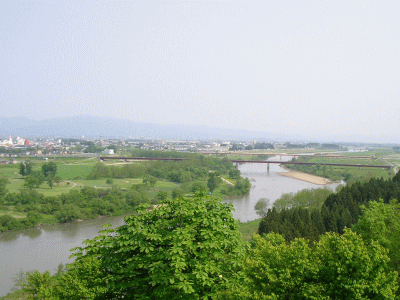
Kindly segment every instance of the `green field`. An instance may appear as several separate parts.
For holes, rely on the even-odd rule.
[[[61,182],[59,185],[55,184],[51,190],[47,183],[43,183],[39,188],[35,188],[34,190],[47,196],[54,196],[62,194],[74,189],[79,189],[85,186],[104,189],[109,188],[112,186],[117,187],[121,189],[128,189],[135,185],[142,183],[142,179],[135,179],[130,178],[126,179],[113,179],[113,184],[111,185],[106,183],[106,179],[90,180],[69,180]],[[156,195],[158,191],[166,191],[170,195],[173,189],[179,187],[180,185],[176,183],[164,181],[157,181],[154,187],[149,187],[149,196],[152,197]],[[11,192],[22,190],[28,190],[28,188],[24,186],[24,180],[21,178],[9,178],[10,184],[7,185],[7,189]]]
[[[0,216],[7,215],[9,215],[15,218],[26,218],[27,214],[28,213],[21,212],[17,212],[13,210],[13,207],[7,207],[7,210],[0,210]],[[4,207],[1,208],[4,209]]]
[[[53,162],[57,165],[57,176],[61,177],[62,181],[58,184],[55,183],[51,189],[46,180],[39,187],[32,190],[46,196],[58,196],[62,194],[68,193],[73,190],[79,190],[86,186],[98,189],[108,189],[112,187],[117,188],[122,191],[127,191],[136,185],[141,185],[143,182],[141,177],[137,178],[111,178],[112,183],[107,184],[107,178],[87,179],[93,168],[100,161],[94,157],[63,157],[55,158],[56,157],[46,160],[34,158],[29,160],[33,165],[32,171],[41,171],[41,168],[44,163]],[[159,192],[166,192],[170,198],[174,189],[180,189],[185,191],[184,195],[188,196],[192,194],[191,187],[194,182],[201,183],[203,187],[207,188],[207,179],[202,179],[181,183],[177,183],[164,179],[159,178],[154,186],[146,186],[145,189],[147,194],[150,199],[154,199]],[[19,173],[20,168],[19,164],[8,164],[6,165],[0,165],[0,177],[8,179],[7,190],[12,193],[30,190],[25,185],[25,180]],[[115,161],[108,161],[103,164],[106,166],[114,166],[119,167],[126,164],[138,164],[138,163]],[[220,193],[220,189],[229,185],[223,183],[214,191],[214,195],[222,197],[227,196]],[[12,207],[10,211],[3,211],[3,214],[12,214]],[[230,180],[235,182],[237,180]],[[19,161],[25,161],[24,159]]]
[[[255,233],[257,233],[259,225],[262,219],[261,218],[255,220],[243,223],[239,223],[239,231],[240,231],[242,235],[242,239],[245,241],[250,241],[252,237]]]
[[[96,158],[62,158],[45,161],[41,160],[33,160],[34,166],[33,171],[40,171],[41,165],[46,162],[52,161],[57,164],[57,175],[61,177],[63,180],[59,185],[54,184],[52,190],[45,181],[39,188],[35,188],[34,190],[47,196],[54,196],[68,192],[73,189],[80,189],[81,187],[88,186],[98,188],[110,188],[112,185],[107,184],[105,179],[103,178],[95,180],[86,180],[93,167],[98,161]],[[8,179],[7,190],[14,192],[21,190],[27,190],[28,188],[24,186],[24,180],[19,173],[19,165],[17,164],[0,165],[0,177]],[[158,191],[164,191],[170,194],[173,189],[179,187],[180,185],[176,183],[164,181],[158,181],[154,187],[149,188],[149,196],[154,197]],[[123,189],[129,189],[133,185],[142,183],[142,179],[125,178],[127,179],[113,179],[113,186]],[[108,162],[107,165],[113,165],[116,163]]]

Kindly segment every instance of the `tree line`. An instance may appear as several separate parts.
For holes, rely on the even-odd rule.
[[[156,209],[150,210],[141,205],[136,213],[125,218],[125,224],[115,229],[106,229],[93,239],[85,241],[84,246],[73,249],[75,260],[63,273],[51,276],[49,272],[31,272],[25,275],[20,295],[34,299],[208,299],[232,300],[247,299],[398,299],[398,273],[392,253],[387,250],[399,249],[399,230],[400,220],[399,205],[394,201],[387,203],[376,201],[362,207],[362,214],[353,231],[346,228],[342,234],[331,232],[322,234],[316,242],[300,237],[289,242],[279,233],[256,235],[250,243],[243,242],[237,229],[238,225],[231,213],[232,206],[208,195],[197,193],[194,198],[165,199]]]
[[[271,232],[280,233],[284,235],[287,241],[300,237],[305,237],[311,240],[317,240],[319,235],[326,232],[336,232],[342,235],[346,226],[349,228],[357,222],[361,212],[361,205],[367,205],[369,201],[383,199],[384,203],[388,203],[392,199],[400,199],[400,172],[392,178],[385,180],[381,178],[375,178],[371,179],[367,182],[355,182],[354,184],[343,187],[339,192],[328,195],[320,209],[309,209],[305,206],[295,207],[288,207],[278,205],[268,211],[266,215],[260,223],[259,233],[263,234]]]
[[[258,143],[246,145],[234,143],[232,145],[229,149],[229,151],[251,150],[256,150],[275,149],[274,145],[270,143],[260,142],[256,142]]]
[[[188,194],[192,194],[199,190],[225,195],[236,195],[248,193],[251,186],[249,180],[240,177],[240,171],[235,169],[229,160],[195,155],[197,156],[186,161],[178,162],[150,162],[127,164],[123,166],[108,166],[100,162],[95,165],[87,178],[94,179],[107,178],[106,183],[110,185],[110,189],[104,189],[89,187],[84,187],[79,190],[73,190],[58,196],[46,196],[34,190],[46,180],[50,187],[61,180],[57,175],[57,166],[54,162],[44,163],[39,171],[32,171],[33,164],[26,162],[20,163],[20,174],[24,176],[25,184],[29,189],[16,192],[7,192],[8,179],[0,179],[0,209],[6,213],[0,217],[0,231],[22,229],[32,227],[38,224],[64,223],[79,219],[90,219],[102,216],[122,215],[133,211],[138,204],[152,205],[168,198],[182,197]],[[169,193],[162,190],[150,197],[149,192],[154,187],[158,180],[165,180],[180,183],[180,187],[175,188]],[[125,190],[114,187],[112,178],[142,178],[142,184],[136,184]],[[234,181],[233,185],[224,184],[221,178],[222,174]],[[18,218],[12,215],[12,212],[26,213],[26,218]]]
[[[62,180],[61,177],[56,175],[57,173],[57,165],[53,162],[44,163],[41,167],[41,171],[33,171],[34,164],[29,161],[19,163],[19,174],[24,177],[25,182],[24,185],[30,189],[37,188],[46,181],[51,189],[52,189],[55,182],[58,185]]]
[[[245,194],[249,193],[251,185],[248,179],[240,177],[240,170],[236,170],[232,162],[227,157],[220,158],[188,153],[170,152],[139,150],[135,152],[138,157],[180,158],[187,158],[187,160],[174,162],[166,161],[149,161],[126,164],[122,166],[108,166],[101,162],[97,163],[93,168],[87,179],[114,178],[144,178],[151,186],[154,180],[165,180],[182,184],[182,188],[192,192],[196,190],[187,185],[195,185],[206,190],[206,186],[198,182],[207,181],[207,188],[212,192],[219,187],[218,191],[221,195],[225,195],[229,196]],[[234,185],[222,185],[221,175],[234,180]]]

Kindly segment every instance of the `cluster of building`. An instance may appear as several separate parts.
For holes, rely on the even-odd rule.
[[[143,139],[126,138],[128,139],[116,138],[110,138],[104,139],[102,135],[97,138],[63,138],[31,137],[30,139],[18,137],[14,138],[10,135],[8,139],[0,140],[0,157],[33,156],[64,155],[74,155],[95,153],[98,154],[106,154],[110,155],[115,154],[115,150],[129,153],[130,149],[136,148],[150,150],[170,150],[186,152],[224,152],[241,150],[272,149],[309,148],[319,148],[330,144],[308,143],[300,143],[292,144],[288,142],[284,143],[278,141],[266,142],[258,142],[254,140],[244,141],[213,141],[191,140],[171,140]],[[350,149],[349,145],[344,145],[340,146],[331,144],[340,150],[344,146]],[[354,147],[353,151],[357,151],[366,150],[363,147]]]
[[[13,140],[12,135],[9,135],[9,138],[0,141],[0,147],[4,147],[23,146],[30,146],[30,141],[27,139],[22,138],[18,136],[14,139]]]
[[[171,150],[189,152],[207,151],[214,152],[225,152],[230,150],[233,145],[240,145],[243,147],[256,143],[255,141],[243,142],[218,141],[181,140],[134,139],[132,138],[125,139],[117,138],[112,138],[104,139],[102,135],[98,138],[57,138],[31,137],[30,139],[18,137],[14,138],[10,135],[8,139],[5,139],[0,142],[0,156],[30,155],[38,156],[42,155],[91,153],[91,149],[96,149],[95,153],[110,154],[114,154],[116,149],[125,150],[129,151],[129,149],[135,148],[151,150]]]

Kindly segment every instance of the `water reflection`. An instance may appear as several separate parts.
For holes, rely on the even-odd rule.
[[[8,242],[16,240],[21,236],[27,237],[33,239],[34,239],[38,237],[42,234],[42,232],[40,228],[28,228],[30,229],[19,230],[6,232],[0,233],[0,242]]]
[[[12,241],[18,238],[18,237],[21,233],[17,231],[10,231],[12,232],[8,232],[0,233],[0,242],[7,242]]]
[[[103,218],[78,222],[73,222],[65,224],[58,224],[16,231],[6,232],[0,234],[0,296],[7,294],[13,286],[12,278],[21,270],[25,271],[36,270],[43,272],[47,270],[55,270],[60,263],[68,263],[72,262],[70,249],[82,245],[83,240],[94,238],[102,229],[104,224],[111,224],[114,228],[123,225],[124,221],[124,215],[117,217]]]
[[[37,238],[38,237],[42,234],[42,230],[39,228],[30,228],[30,230],[27,230],[22,232],[22,236],[26,236],[30,238],[31,239]]]

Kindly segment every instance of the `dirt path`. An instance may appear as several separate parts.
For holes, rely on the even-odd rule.
[[[65,188],[62,189],[67,189],[72,188],[78,185],[76,184],[78,183],[76,183],[69,181],[65,181],[68,182],[71,184],[72,182],[73,185],[72,186],[68,186]]]
[[[233,185],[235,184],[231,182],[222,177],[220,177],[223,181],[229,185],[235,186]]]

